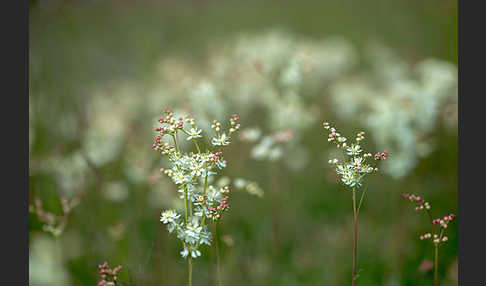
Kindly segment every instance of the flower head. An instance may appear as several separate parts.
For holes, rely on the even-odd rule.
[[[431,222],[434,227],[434,233],[433,235],[429,233],[419,237],[421,240],[433,237],[432,243],[436,244],[445,242],[449,239],[445,235],[445,231],[448,227],[449,223],[456,217],[453,213],[445,216],[441,218],[436,218],[431,220]],[[419,211],[426,211],[430,218],[431,214],[430,211],[431,207],[429,202],[425,201],[422,197],[414,194],[404,193],[403,192],[402,197],[415,204],[414,210]]]
[[[227,140],[229,139],[226,135],[225,133],[224,133],[219,136],[212,139],[211,143],[215,146],[224,146],[229,145],[230,142]]]
[[[188,133],[189,136],[185,139],[188,140],[190,140],[198,138],[199,138],[203,137],[200,135],[202,131],[201,129],[193,128],[191,128]]]
[[[168,210],[166,211],[161,213],[161,217],[160,221],[164,223],[165,224],[170,223],[174,223],[176,219],[178,219],[180,216],[173,210]]]
[[[362,152],[360,145],[356,144],[357,145],[353,144],[345,150],[347,150],[347,155],[360,155],[358,154]]]
[[[363,152],[361,145],[357,144],[364,139],[364,132],[358,132],[356,138],[356,143],[347,144],[347,138],[343,136],[333,127],[328,123],[324,121],[323,126],[328,132],[329,130],[328,141],[336,144],[336,147],[340,149],[344,149],[345,155],[349,156],[349,158],[340,162],[338,159],[332,159],[328,162],[336,166],[336,172],[340,177],[342,184],[351,188],[357,188],[361,186],[366,174],[369,174],[377,171],[376,165],[373,167],[368,161],[372,154]],[[383,156],[380,152],[380,158],[386,158],[388,153],[385,151]]]
[[[112,269],[109,266],[107,262],[103,262],[105,263],[98,265],[98,270],[99,268],[98,274],[100,275],[101,281],[99,281],[97,285],[100,286],[114,286],[116,282],[118,279],[117,275],[118,271],[123,267],[121,265],[117,266]]]

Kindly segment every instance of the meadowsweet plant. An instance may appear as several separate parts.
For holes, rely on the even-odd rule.
[[[353,256],[352,279],[352,285],[354,286],[357,278],[356,268],[357,266],[357,221],[360,208],[368,186],[362,190],[361,189],[367,175],[373,174],[378,171],[377,165],[378,161],[386,160],[388,156],[388,151],[375,153],[374,157],[371,153],[366,153],[362,148],[361,143],[365,138],[363,131],[357,133],[354,142],[350,142],[334,128],[324,121],[323,125],[325,129],[329,131],[328,141],[334,143],[338,149],[343,151],[343,159],[334,158],[329,160],[329,164],[333,165],[344,187],[352,192],[353,212]],[[359,201],[359,205],[357,205],[356,195],[361,190],[361,196]]]
[[[105,261],[103,264],[98,265],[98,270],[99,268],[98,275],[99,273],[101,279],[98,283],[97,286],[113,286],[117,285],[118,279],[117,275],[118,271],[123,267],[121,265],[117,266],[112,269],[109,267],[108,262]]]
[[[228,200],[230,191],[228,186],[217,187],[208,183],[213,181],[211,177],[216,175],[224,169],[227,163],[224,158],[222,149],[229,145],[233,134],[239,130],[238,115],[233,114],[229,120],[229,127],[226,131],[220,122],[214,120],[211,125],[214,135],[209,142],[215,150],[208,150],[202,151],[198,143],[202,138],[202,129],[198,128],[193,118],[186,116],[177,119],[172,111],[166,108],[163,116],[158,119],[162,125],[155,129],[158,134],[152,147],[170,160],[171,167],[166,169],[160,169],[177,185],[180,198],[184,200],[184,214],[179,214],[174,210],[166,210],[162,212],[160,221],[167,226],[169,233],[175,233],[182,244],[181,256],[188,260],[189,285],[192,285],[192,260],[202,255],[200,249],[203,244],[210,246],[214,234],[217,257],[217,268],[218,284],[221,286],[219,260],[219,252],[217,238],[217,223],[225,212],[229,210]],[[178,143],[179,135],[183,135],[187,141],[193,141],[196,151],[187,153],[180,149]],[[208,228],[208,221],[212,221],[213,227],[213,235]],[[163,141],[164,137],[169,137],[169,142]]]
[[[415,204],[414,210],[420,212],[425,212],[427,215],[429,220],[432,225],[432,231],[426,233],[419,236],[420,240],[429,241],[434,245],[434,286],[438,286],[438,265],[439,247],[448,241],[448,238],[445,234],[447,228],[449,223],[453,221],[456,217],[456,215],[452,213],[441,218],[436,218],[434,219],[431,213],[431,207],[430,203],[426,201],[420,196],[412,194],[403,193],[402,197]]]
[[[44,232],[50,233],[57,239],[63,233],[66,226],[68,222],[68,218],[73,208],[79,204],[80,198],[76,196],[70,200],[64,197],[60,198],[63,213],[60,216],[45,210],[42,205],[42,201],[37,196],[34,200],[34,204],[29,206],[29,211],[36,214],[39,220],[44,223],[42,228]]]

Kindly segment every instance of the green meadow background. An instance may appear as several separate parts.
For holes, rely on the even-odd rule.
[[[30,285],[97,285],[97,264],[108,261],[110,266],[123,265],[120,276],[123,285],[186,285],[187,264],[179,255],[180,242],[159,222],[160,210],[173,207],[177,191],[166,177],[159,174],[160,154],[151,150],[155,120],[166,105],[176,108],[186,105],[171,106],[180,94],[172,94],[156,78],[162,60],[172,59],[205,68],[208,55],[220,44],[229,43],[242,34],[260,35],[273,30],[283,31],[295,37],[318,40],[337,35],[351,41],[361,57],[370,41],[377,41],[389,47],[398,57],[411,64],[431,57],[457,65],[457,1],[442,0],[298,1],[237,1],[183,0],[175,1],[31,0],[29,6],[29,115],[30,170],[29,181],[29,203],[40,197],[45,209],[55,214],[61,214],[60,196],[71,197],[81,194],[79,203],[69,216],[65,230],[57,239],[42,230],[43,224],[34,213],[30,214],[29,236],[30,250]],[[319,117],[301,132],[300,143],[309,155],[306,165],[296,170],[281,162],[251,160],[251,145],[236,139],[227,152],[228,167],[224,173],[230,177],[242,177],[258,183],[265,195],[261,198],[235,188],[231,195],[231,209],[219,226],[223,285],[350,285],[352,264],[352,212],[351,195],[331,176],[332,168],[326,163],[332,148],[322,127],[321,122],[328,119],[350,138],[363,127],[360,121],[351,117],[345,120],[335,114],[335,106],[319,91],[304,100],[307,105],[319,110]],[[431,205],[435,217],[457,212],[458,171],[457,164],[457,124],[452,127],[440,120],[426,133],[435,148],[419,159],[405,176],[395,177],[382,172],[371,178],[367,196],[359,218],[358,266],[361,270],[357,285],[418,286],[432,284],[432,271],[419,268],[425,260],[433,261],[433,246],[417,238],[430,229],[425,214],[414,212],[411,204],[401,198],[403,192],[421,194]],[[457,223],[453,222],[447,230],[449,241],[440,250],[440,285],[457,285]],[[193,285],[216,285],[214,248],[206,248],[195,262]],[[241,112],[236,103],[223,114],[240,113],[242,127],[265,125],[269,118],[263,111]],[[372,130],[366,130],[369,152],[377,152]],[[162,89],[155,102],[147,94],[154,94],[154,89]],[[290,156],[291,147],[282,156]],[[437,105],[437,113],[444,111]]]

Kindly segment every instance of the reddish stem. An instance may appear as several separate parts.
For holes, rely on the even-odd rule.
[[[357,254],[357,221],[356,200],[356,192],[354,188],[353,191],[353,259],[352,282],[352,286],[355,286],[356,274]]]

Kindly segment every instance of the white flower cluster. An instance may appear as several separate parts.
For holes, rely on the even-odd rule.
[[[184,246],[183,250],[180,252],[182,257],[185,258],[190,254],[192,258],[196,258],[200,256],[199,246],[202,244],[210,245],[211,241],[211,233],[207,230],[207,226],[201,226],[200,221],[198,216],[194,216],[192,222],[185,224],[180,217],[182,217],[173,210],[167,210],[162,212],[160,221],[167,225],[169,233],[176,231],[178,238],[183,242]]]
[[[328,141],[335,143],[338,148],[343,150],[348,157],[341,160],[335,159],[328,160],[328,163],[334,165],[336,168],[336,172],[340,177],[343,184],[352,188],[358,188],[361,186],[365,176],[374,172],[377,171],[376,164],[373,166],[367,162],[368,158],[373,157],[371,153],[364,153],[359,143],[364,139],[364,132],[358,132],[354,143],[348,143],[347,138],[338,133],[336,129],[325,122],[323,125],[325,129],[329,130],[329,134]],[[374,160],[385,160],[389,152],[385,151],[382,153],[378,153],[374,156]]]
[[[221,147],[229,145],[232,134],[239,130],[238,116],[234,113],[228,122],[230,126],[228,132],[223,132],[220,123],[215,120],[211,126],[217,135],[210,140],[214,146],[218,147],[218,151],[213,152],[209,150],[202,152],[197,141],[202,137],[202,130],[195,125],[194,119],[187,116],[180,118],[176,118],[171,110],[165,109],[165,116],[159,118],[159,122],[164,125],[154,129],[159,133],[156,137],[152,147],[168,158],[171,165],[169,169],[161,169],[178,187],[180,198],[184,200],[185,213],[184,218],[174,210],[167,210],[162,212],[160,221],[167,225],[169,233],[175,232],[183,244],[182,257],[198,258],[201,254],[199,249],[202,244],[210,245],[212,236],[206,223],[206,219],[216,220],[220,219],[222,214],[230,208],[227,203],[229,190],[227,186],[217,188],[210,184],[213,176],[226,166]],[[198,152],[185,153],[181,151],[177,139],[180,132],[187,135],[187,141],[192,141]],[[165,135],[173,138],[174,144],[170,144],[162,140]],[[190,129],[186,130],[184,124],[190,124]]]

